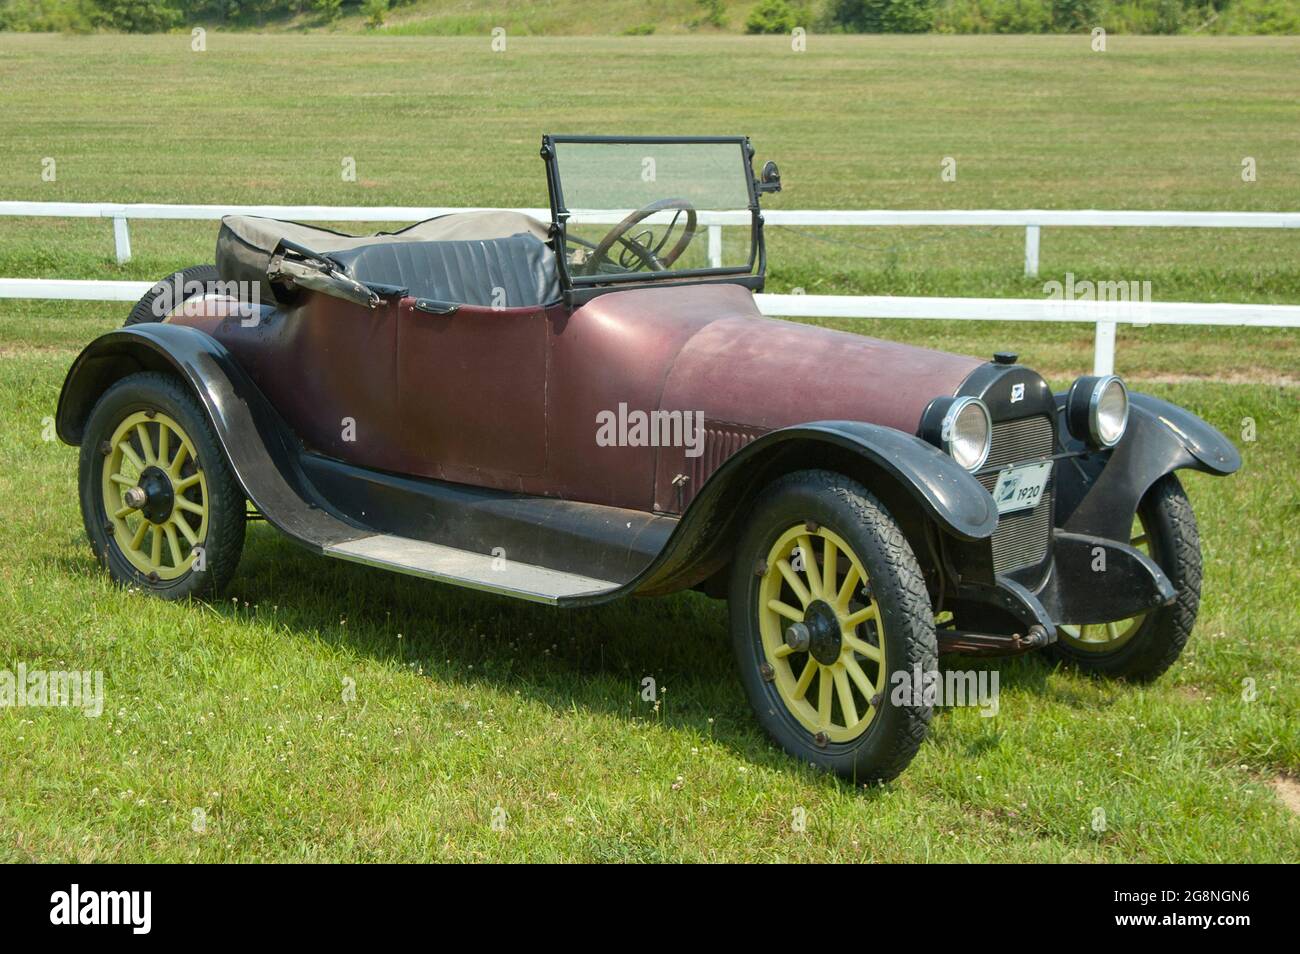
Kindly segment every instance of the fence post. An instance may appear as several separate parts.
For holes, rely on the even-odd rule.
[[[116,257],[118,264],[125,264],[131,260],[131,251],[128,221],[124,216],[115,216],[113,220]]]
[[[1040,227],[1036,225],[1027,225],[1025,235],[1025,258],[1024,273],[1027,278],[1038,278],[1039,266],[1039,253]]]
[[[720,225],[708,225],[708,255],[711,268],[722,268],[722,229]]]
[[[1115,348],[1116,344],[1116,322],[1112,320],[1097,320],[1096,325],[1094,362],[1093,375],[1108,375],[1114,373]]]

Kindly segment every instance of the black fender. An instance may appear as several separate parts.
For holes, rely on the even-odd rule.
[[[835,420],[812,422],[774,430],[753,441],[731,456],[714,472],[691,501],[663,552],[635,583],[637,593],[662,593],[694,584],[729,561],[732,542],[756,494],[775,477],[794,470],[822,467],[872,472],[915,504],[918,511],[945,532],[963,540],[976,541],[991,537],[999,519],[991,496],[974,476],[933,445],[900,430],[866,422]]]
[[[1057,474],[1057,525],[1070,533],[1099,536],[1127,542],[1132,518],[1143,495],[1158,479],[1178,469],[1190,469],[1218,476],[1230,475],[1241,467],[1241,456],[1235,447],[1222,433],[1190,411],[1150,395],[1131,392],[1128,426],[1119,444],[1111,451],[1090,453],[1066,432],[1063,411],[1066,394],[1056,394],[1060,432],[1065,449],[1079,454],[1063,462]]]
[[[306,479],[299,461],[300,446],[274,408],[220,342],[196,328],[162,322],[128,326],[99,336],[80,353],[64,380],[55,417],[57,434],[64,443],[79,445],[93,407],[106,390],[123,377],[142,371],[159,371],[176,375],[189,386],[205,409],[232,470],[245,494],[272,525],[315,550],[358,534],[356,525],[329,507]]]

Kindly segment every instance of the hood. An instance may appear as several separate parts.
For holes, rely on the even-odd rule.
[[[761,317],[748,290],[726,285],[728,302],[723,314],[701,327],[682,345],[668,371],[660,401],[661,408],[703,411],[706,421],[738,426],[757,433],[809,421],[839,419],[867,421],[915,434],[924,408],[936,397],[954,394],[966,377],[984,362],[977,359],[799,323]]]

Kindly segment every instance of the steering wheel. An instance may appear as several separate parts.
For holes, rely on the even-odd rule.
[[[601,259],[608,260],[608,253],[617,242],[626,249],[620,256],[619,263],[630,272],[636,264],[654,271],[665,271],[673,265],[694,238],[697,221],[697,210],[684,198],[665,198],[651,203],[632,213],[611,229],[592,250],[588,259],[588,273],[593,273]],[[657,213],[669,209],[680,210],[673,217],[659,241],[654,244],[653,230],[649,228],[634,236],[628,234],[635,226]],[[684,210],[686,214],[686,224],[683,232],[671,249],[665,254],[660,254],[671,235]]]

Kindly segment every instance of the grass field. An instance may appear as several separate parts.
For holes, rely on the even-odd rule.
[[[314,558],[256,525],[228,597],[213,605],[165,605],[114,589],[91,561],[76,508],[75,451],[44,438],[63,374],[79,347],[122,320],[125,307],[0,301],[0,667],[103,669],[108,701],[102,719],[60,709],[0,708],[0,860],[1048,860],[1052,861],[1295,860],[1300,824],[1284,803],[1300,776],[1299,665],[1292,610],[1300,544],[1300,352],[1294,332],[1146,328],[1122,334],[1118,368],[1140,387],[1192,408],[1237,440],[1253,421],[1242,474],[1225,481],[1187,477],[1202,529],[1207,572],[1201,619],[1184,659],[1153,687],[1094,683],[1031,658],[983,663],[1002,672],[1001,714],[989,720],[973,708],[942,711],[916,762],[897,783],[867,792],[807,771],[773,749],[755,726],[732,668],[723,606],[694,595],[563,614]],[[487,39],[209,35],[207,53],[190,54],[187,37],[0,37],[0,198],[99,201],[544,205],[538,143],[542,131],[744,132],[781,165],[787,188],[771,207],[1295,209],[1300,189],[1300,39],[1112,39],[1107,54],[1091,54],[1084,38],[817,38],[799,55],[778,38],[511,39],[507,53],[491,54]],[[771,231],[772,288],[829,292],[1040,296],[1042,287],[1019,276],[1022,234],[1015,230]],[[1300,302],[1300,235],[1275,232],[1045,230],[1041,277],[1150,280],[1158,300]],[[108,222],[3,220],[0,276],[151,279],[212,255],[211,223],[136,223],[134,262],[116,267]],[[1090,367],[1090,327],[878,321],[851,329],[979,355],[1009,347],[1060,384]],[[657,710],[638,697],[643,676],[668,689]],[[957,182],[940,182],[941,157],[958,158]],[[1241,182],[1242,157],[1257,159],[1258,182]],[[359,182],[340,180],[342,158],[356,158]],[[42,158],[56,159],[57,181],[42,182]]]

